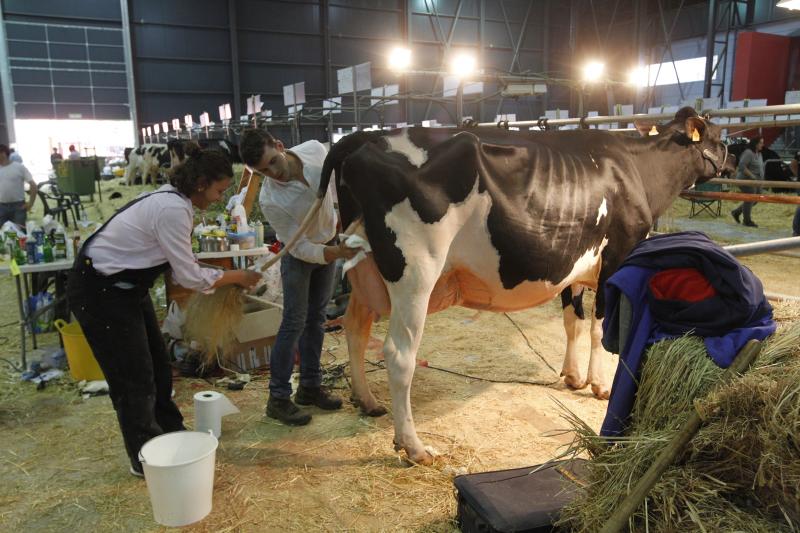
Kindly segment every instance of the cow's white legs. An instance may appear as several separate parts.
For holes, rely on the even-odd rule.
[[[137,165],[132,161],[129,160],[128,164],[125,168],[124,176],[126,185],[130,186],[133,185],[136,175],[136,169]]]
[[[411,384],[416,364],[416,357],[425,322],[430,294],[441,271],[441,264],[430,259],[424,262],[418,258],[411,259],[402,278],[398,282],[388,284],[388,288],[392,307],[388,334],[384,346],[384,354],[388,369],[395,435],[396,448],[405,450],[410,460],[422,464],[430,464],[433,459],[417,435],[413,420],[410,397]]]
[[[597,319],[596,312],[592,312],[591,340],[591,349],[588,372],[587,383],[591,383],[591,388],[595,397],[599,399],[608,399],[610,394],[610,381],[608,375],[608,369],[610,366],[607,362],[609,355],[602,345],[602,319]]]
[[[588,384],[582,379],[577,356],[577,345],[582,329],[583,319],[578,317],[572,304],[568,304],[563,309],[563,321],[567,339],[565,355],[561,373],[564,378],[565,384],[572,389],[582,389]]]
[[[365,358],[365,352],[375,314],[372,310],[361,301],[360,290],[356,286],[351,293],[344,319],[344,325],[349,353],[352,387],[352,399],[361,409],[363,413],[372,416],[380,416],[386,414],[386,409],[380,405],[373,395],[366,380],[364,364]]]

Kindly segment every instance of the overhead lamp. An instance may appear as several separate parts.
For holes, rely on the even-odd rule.
[[[800,0],[782,0],[777,3],[777,7],[785,8],[792,10],[800,10]]]
[[[644,67],[634,67],[629,71],[628,76],[628,84],[637,87],[644,87],[648,85],[647,69]]]
[[[411,64],[411,50],[403,47],[396,47],[390,52],[388,60],[390,70],[392,70],[401,72],[407,70]]]
[[[461,52],[453,56],[450,62],[450,70],[453,75],[463,78],[474,73],[476,69],[476,59],[474,55],[465,52]]]
[[[599,61],[590,61],[583,66],[583,81],[590,83],[597,82],[601,80],[603,76],[605,69],[605,64]]]

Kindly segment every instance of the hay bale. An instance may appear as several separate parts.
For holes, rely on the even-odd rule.
[[[186,337],[197,342],[201,351],[206,354],[206,365],[215,360],[219,351],[225,354],[232,348],[235,343],[234,333],[243,316],[244,290],[236,285],[227,285],[216,289],[212,294],[194,293],[187,304],[186,313],[185,331]]]
[[[561,525],[576,531],[598,531],[685,420],[694,406],[707,421],[672,468],[667,470],[631,519],[631,530],[669,531],[686,530],[717,531],[795,531],[800,522],[800,323],[781,330],[766,342],[754,366],[743,376],[722,387],[714,387],[723,372],[707,356],[701,339],[689,336],[658,343],[651,347],[643,364],[639,388],[628,433],[610,445],[570,412],[563,415],[576,433],[569,453],[588,453],[592,459],[589,464],[590,478],[582,496],[562,512]]]

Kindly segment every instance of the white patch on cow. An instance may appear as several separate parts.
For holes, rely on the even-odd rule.
[[[407,129],[403,129],[401,135],[388,135],[384,137],[390,145],[390,151],[396,152],[405,155],[411,164],[417,167],[421,166],[428,160],[427,151],[415,145],[409,138]]]
[[[600,221],[603,216],[607,216],[608,212],[607,205],[607,201],[605,197],[604,197],[602,202],[598,210],[596,225],[599,225]]]
[[[396,205],[386,214],[385,223],[396,235],[396,244],[402,252],[406,263],[403,278],[417,275],[417,266],[435,261],[444,261],[440,275],[454,269],[465,269],[477,276],[485,283],[490,295],[489,309],[523,309],[542,304],[557,296],[564,287],[573,283],[583,283],[589,287],[595,288],[600,266],[600,255],[608,240],[604,238],[600,247],[587,250],[577,259],[568,275],[561,281],[555,284],[545,280],[524,282],[511,289],[504,288],[500,276],[500,254],[492,244],[488,226],[488,216],[493,202],[487,192],[479,193],[477,179],[475,187],[463,202],[450,205],[444,216],[437,222],[429,224],[422,221],[408,199]]]

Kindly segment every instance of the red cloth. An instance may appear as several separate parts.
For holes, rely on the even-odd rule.
[[[661,271],[651,277],[649,284],[653,296],[661,300],[677,300],[689,302],[698,302],[717,295],[716,291],[705,276],[699,270],[692,268],[675,268]]]

